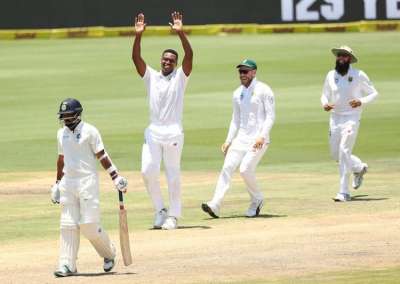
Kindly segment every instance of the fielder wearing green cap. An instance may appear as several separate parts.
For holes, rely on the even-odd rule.
[[[240,64],[235,67],[239,68],[243,68],[245,69],[247,68],[251,70],[255,70],[257,69],[257,65],[256,62],[250,59],[247,59],[243,60]]]
[[[338,161],[339,165],[340,179],[339,191],[333,201],[350,201],[351,198],[348,186],[350,173],[353,173],[353,180],[352,185],[354,189],[358,189],[362,185],[363,178],[369,166],[351,153],[356,140],[363,106],[374,100],[378,94],[376,90],[366,74],[362,71],[350,66],[358,61],[356,55],[350,47],[346,46],[330,49],[336,58],[335,69],[328,72],[324,85],[321,98],[321,102],[324,110],[331,112],[329,138],[331,154],[334,160]]]
[[[221,205],[225,194],[229,188],[233,173],[238,168],[247,188],[250,198],[250,205],[246,213],[246,217],[254,217],[258,216],[265,200],[257,184],[255,174],[256,167],[266,151],[270,143],[270,132],[274,122],[275,116],[275,110],[274,95],[270,87],[266,84],[261,82],[256,79],[257,66],[256,62],[250,59],[244,59],[237,67],[241,84],[233,93],[233,113],[227,138],[221,149],[225,156],[225,161],[216,186],[214,195],[211,201],[202,204],[202,210],[209,214],[212,218],[218,218]]]

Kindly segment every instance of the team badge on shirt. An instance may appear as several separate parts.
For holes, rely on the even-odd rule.
[[[349,82],[351,83],[353,81],[353,77],[350,76],[348,79]]]
[[[337,84],[339,80],[339,78],[335,77],[335,83]]]
[[[274,100],[273,96],[268,96],[267,98],[270,104],[273,105],[274,104]]]
[[[81,134],[79,132],[76,136],[77,141],[79,141],[80,137],[81,139]]]

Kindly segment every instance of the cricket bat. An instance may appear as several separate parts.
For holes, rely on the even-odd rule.
[[[127,219],[127,212],[124,206],[123,199],[123,194],[121,191],[117,191],[119,192],[119,223],[120,229],[119,227],[120,239],[120,246],[124,264],[125,266],[129,266],[132,262],[132,258],[130,248],[129,235]]]

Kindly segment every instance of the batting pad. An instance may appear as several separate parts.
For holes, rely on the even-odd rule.
[[[75,226],[65,226],[60,228],[60,249],[59,266],[60,270],[65,264],[72,272],[76,270],[76,264],[77,254],[79,249],[80,237],[80,233],[79,229]]]
[[[95,223],[89,223],[87,224],[81,224],[80,227],[83,234],[91,243],[101,257],[110,259],[114,259],[116,255],[115,248],[108,236],[106,232],[102,229],[100,225]]]

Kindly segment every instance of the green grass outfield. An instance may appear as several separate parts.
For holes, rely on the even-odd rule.
[[[274,281],[270,281],[266,282],[266,280],[254,281],[250,283],[257,284],[267,283],[270,284],[308,284],[313,283],[336,284],[342,284],[346,283],[359,284],[373,284],[380,283],[395,284],[399,282],[400,276],[400,269],[378,269],[380,270],[364,271],[340,272],[336,273],[332,273],[318,274],[310,276],[302,277],[297,277],[294,279],[282,279]],[[229,282],[232,284],[245,284],[250,282],[246,282]]]
[[[400,113],[398,109],[400,102],[400,40],[399,33],[384,32],[380,33],[288,34],[258,36],[190,36],[195,54],[194,69],[186,92],[184,112],[185,142],[182,165],[184,173],[206,171],[216,174],[223,162],[219,149],[226,136],[231,114],[231,96],[239,82],[235,65],[246,57],[255,59],[259,65],[258,78],[271,86],[276,95],[276,121],[272,133],[272,143],[259,168],[268,203],[266,213],[284,219],[308,218],[315,220],[322,217],[385,214],[398,213],[400,158]],[[139,170],[143,131],[148,123],[148,110],[144,87],[130,60],[132,38],[107,38],[101,39],[0,41],[0,182],[14,182],[25,172],[54,171],[56,158],[56,132],[59,126],[56,115],[60,101],[68,96],[78,98],[84,106],[84,119],[98,127],[108,150],[119,168],[125,171]],[[336,166],[329,156],[327,136],[329,115],[321,109],[319,100],[325,74],[334,66],[334,58],[329,48],[343,44],[350,45],[359,57],[356,67],[365,71],[373,81],[380,94],[379,98],[364,111],[355,153],[371,165],[366,191],[361,193],[360,202],[352,202],[350,206],[339,206],[328,199],[336,192],[338,180]],[[58,207],[50,205],[46,187],[41,194],[0,194],[0,243],[15,244],[42,239],[55,240],[58,233]],[[339,275],[318,273],[294,279],[283,278],[271,283],[396,283],[400,270],[389,267],[389,269],[345,271]],[[208,220],[199,209],[199,204],[211,196],[215,180],[202,185],[192,185],[184,188],[184,224],[188,226],[213,226],[220,223]],[[152,209],[145,190],[127,196],[130,213],[129,226],[134,231],[147,231],[152,221]],[[158,69],[161,51],[166,48],[177,48],[183,56],[178,37],[144,37],[143,42],[143,56],[148,64]],[[111,233],[117,231],[116,193],[106,189],[102,194],[103,224]],[[241,183],[235,183],[224,208],[224,216],[242,214],[247,205],[247,195]],[[243,219],[225,219],[217,222],[239,224]],[[278,177],[287,173],[289,179],[281,181]],[[269,180],[268,173],[275,179]]]
[[[398,93],[400,73],[399,62],[400,38],[398,33],[293,34],[256,36],[215,36],[211,37],[195,36],[190,37],[195,53],[194,68],[185,97],[184,117],[185,143],[182,166],[184,170],[218,170],[222,163],[218,147],[225,139],[231,115],[231,93],[239,84],[235,65],[246,57],[254,58],[259,65],[258,78],[270,84],[276,94],[277,118],[272,134],[272,146],[262,164],[295,168],[314,167],[315,163],[328,163],[327,130],[328,114],[321,110],[319,99],[324,78],[328,70],[333,67],[334,59],[330,52],[331,47],[346,44],[350,45],[356,52],[360,59],[356,66],[366,72],[372,79],[381,95],[378,100],[367,108],[364,114],[356,151],[364,158],[371,159],[397,161],[399,157],[400,134],[398,105],[400,101]],[[120,169],[139,170],[144,128],[148,125],[148,110],[143,83],[137,74],[130,59],[132,38],[110,38],[103,39],[1,41],[0,46],[0,142],[1,156],[0,171],[32,171],[53,170],[56,156],[56,133],[58,126],[56,114],[60,101],[67,97],[75,97],[81,100],[84,107],[84,119],[98,127],[102,133],[105,144]],[[176,48],[182,53],[178,37],[151,37],[143,39],[143,56],[149,65],[158,68],[161,50],[169,47]]]

